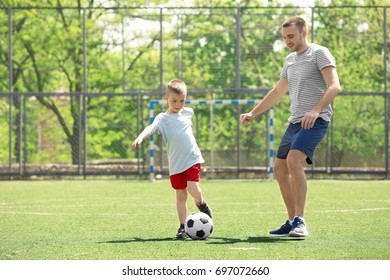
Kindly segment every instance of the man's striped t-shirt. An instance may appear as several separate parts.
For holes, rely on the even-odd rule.
[[[300,55],[294,52],[287,56],[280,76],[288,80],[288,89],[291,102],[290,108],[291,112],[291,117],[287,120],[291,123],[298,123],[305,113],[310,111],[322,97],[327,88],[326,84],[320,71],[325,67],[329,66],[336,67],[336,63],[335,59],[327,48],[312,43],[308,49]],[[327,121],[330,121],[333,111],[330,105],[319,113],[319,117]]]

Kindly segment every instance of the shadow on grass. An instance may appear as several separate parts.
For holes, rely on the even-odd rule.
[[[136,243],[153,242],[157,242],[176,241],[183,241],[178,239],[170,237],[162,238],[143,238],[133,237],[135,238],[121,240],[103,241],[97,243],[109,243],[113,244],[118,243]]]
[[[208,244],[226,244],[249,243],[276,243],[296,241],[301,241],[305,239],[299,238],[280,238],[264,236],[260,236],[258,237],[249,237],[246,239],[235,238],[221,237],[211,237],[206,240],[194,240],[200,242],[204,242]],[[125,243],[137,243],[158,242],[162,242],[173,241],[178,242],[189,241],[193,241],[189,239],[183,240],[169,237],[163,238],[144,238],[134,237],[134,238],[119,240],[103,241],[97,243],[104,243],[113,244],[120,243],[118,244]]]
[[[282,238],[263,236],[260,236],[256,237],[249,237],[246,239],[234,238],[218,237],[210,238],[207,243],[210,244],[228,244],[247,243],[277,243],[286,242],[297,241],[301,241],[304,239],[300,238],[288,238],[286,237]]]

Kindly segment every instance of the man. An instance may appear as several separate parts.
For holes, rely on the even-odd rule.
[[[307,182],[304,170],[305,163],[312,164],[314,160],[314,151],[327,132],[329,122],[333,113],[330,105],[340,90],[339,78],[335,68],[336,64],[335,60],[327,48],[308,42],[307,38],[308,32],[304,19],[297,17],[293,17],[284,22],[282,26],[282,33],[285,43],[291,52],[286,58],[279,80],[274,88],[270,90],[261,102],[249,112],[240,116],[240,122],[245,126],[257,116],[265,112],[280,100],[288,91],[291,103],[290,107],[291,115],[289,119],[289,125],[282,138],[276,157],[274,167],[274,173],[279,185],[282,197],[287,210],[288,220],[278,229],[270,231],[270,235],[275,236],[307,237],[309,234],[306,227],[304,218],[307,192]]]

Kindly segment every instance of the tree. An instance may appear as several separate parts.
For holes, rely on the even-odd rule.
[[[13,92],[37,92],[42,93],[55,92],[59,95],[52,96],[39,94],[34,97],[49,112],[55,116],[70,147],[71,160],[73,164],[79,164],[82,157],[83,118],[86,113],[82,110],[99,110],[100,106],[96,106],[92,101],[94,97],[85,98],[84,92],[114,92],[123,90],[123,67],[127,73],[134,70],[135,64],[155,42],[156,38],[151,39],[143,45],[138,46],[139,51],[132,61],[128,61],[128,66],[121,66],[121,54],[115,53],[115,49],[119,43],[115,37],[107,39],[106,27],[118,26],[118,19],[107,20],[110,16],[104,8],[84,9],[95,5],[94,1],[62,1],[41,3],[31,2],[18,1],[17,7],[12,10],[13,37]],[[22,97],[13,99],[17,114],[18,124],[21,125],[21,103]],[[1,49],[3,63],[7,65],[8,55],[7,45],[2,44]],[[62,92],[70,93],[67,106],[58,101]],[[87,29],[86,42],[83,41],[84,23]],[[116,104],[109,102],[108,107],[117,108]],[[20,136],[17,132],[17,147],[20,143]],[[31,7],[28,9],[17,9],[18,6]],[[83,66],[86,59],[87,65],[85,74]],[[2,28],[5,36],[8,32],[7,28]],[[7,10],[3,10],[5,17],[7,19]],[[3,1],[0,5],[4,6],[8,4]],[[16,132],[21,130],[16,126]],[[47,9],[38,9],[43,6]],[[87,53],[86,58],[83,51]],[[61,134],[60,130],[55,132]]]

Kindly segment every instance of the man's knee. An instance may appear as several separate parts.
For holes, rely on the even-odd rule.
[[[297,150],[290,150],[290,151],[287,157],[286,162],[287,167],[289,170],[297,168],[303,168],[305,164],[307,156],[306,155],[304,152]]]
[[[285,159],[277,159],[275,160],[274,169],[274,174],[276,178],[281,178],[288,175],[286,161]]]

